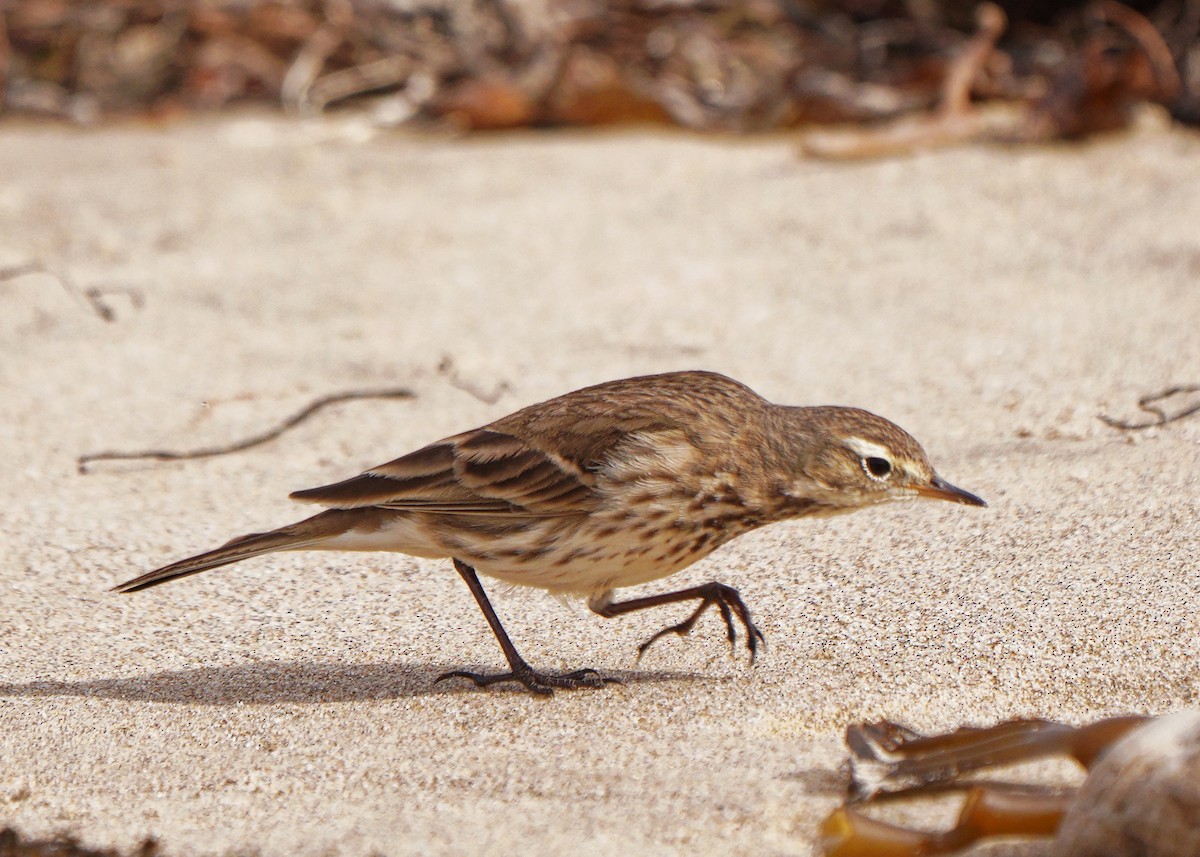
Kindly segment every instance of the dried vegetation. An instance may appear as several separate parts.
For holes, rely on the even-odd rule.
[[[349,104],[367,110],[382,124],[423,121],[470,129],[647,122],[675,124],[698,130],[741,133],[817,123],[883,121],[915,114],[938,124],[934,135],[1043,139],[1077,136],[1126,125],[1135,106],[1149,102],[1164,105],[1180,122],[1200,122],[1200,0],[1170,0],[1126,5],[1110,0],[1068,3],[854,0],[469,0],[274,0],[13,0],[0,15],[0,88],[3,111],[48,114],[82,122],[129,112],[162,115],[258,100],[306,115]],[[966,116],[980,103],[1016,107],[1016,119],[998,123]]]

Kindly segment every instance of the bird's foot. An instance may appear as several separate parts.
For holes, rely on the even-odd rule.
[[[751,664],[755,660],[759,643],[766,644],[765,637],[753,622],[749,610],[736,589],[722,583],[712,583],[701,587],[703,594],[701,603],[689,617],[680,623],[662,629],[641,644],[638,649],[639,661],[651,645],[670,632],[684,637],[689,634],[702,614],[710,607],[717,606],[727,629],[727,637],[732,649],[736,649],[737,633],[734,617],[745,627],[746,643]]]
[[[436,679],[435,683],[454,677],[470,679],[477,687],[485,687],[504,682],[514,682],[522,684],[525,688],[534,693],[545,696],[552,695],[554,688],[576,689],[581,687],[602,688],[609,684],[622,684],[618,679],[601,676],[596,670],[587,668],[559,675],[541,673],[528,666],[523,664],[506,673],[492,674],[483,674],[460,670],[452,671],[442,674]]]

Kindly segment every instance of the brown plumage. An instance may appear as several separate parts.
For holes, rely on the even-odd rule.
[[[345,481],[292,494],[293,498],[327,506],[329,510],[279,530],[241,537],[215,550],[168,565],[115,587],[126,593],[258,555],[281,550],[391,550],[418,556],[451,558],[476,597],[505,652],[512,671],[495,677],[456,672],[482,685],[511,679],[543,694],[553,687],[600,686],[605,681],[589,669],[562,676],[538,674],[520,658],[491,609],[475,571],[512,583],[587,597],[595,613],[611,616],[681,600],[701,600],[690,618],[653,636],[641,650],[667,632],[686,634],[709,605],[720,609],[731,642],[736,639],[735,615],[744,627],[751,658],[761,637],[737,591],[718,583],[617,603],[612,590],[668,576],[700,559],[734,537],[762,525],[794,517],[835,514],[892,499],[922,495],[982,506],[983,501],[942,481],[932,470],[920,445],[899,427],[863,410],[838,407],[797,408],[771,404],[739,382],[710,372],[681,372],[615,381],[579,390],[521,410],[481,428],[447,438]]]

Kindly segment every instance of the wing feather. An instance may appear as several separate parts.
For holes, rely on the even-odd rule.
[[[595,509],[601,499],[595,489],[597,473],[616,456],[627,454],[635,447],[645,450],[647,437],[668,437],[671,443],[719,443],[737,433],[748,408],[766,407],[765,401],[747,387],[723,376],[705,372],[682,372],[620,380],[586,388],[522,409],[479,429],[447,438],[342,482],[291,494],[296,499],[344,509],[370,506],[445,514],[530,516],[581,514]],[[693,437],[687,432],[703,425],[707,437]]]
[[[594,475],[555,454],[535,449],[516,437],[483,428],[442,441],[338,483],[293,493],[291,498],[343,509],[376,506],[391,509],[445,514],[534,516],[575,514],[589,511],[598,499],[593,493]]]

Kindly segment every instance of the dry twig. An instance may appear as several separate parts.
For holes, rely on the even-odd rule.
[[[906,117],[884,126],[843,131],[815,131],[806,135],[801,144],[802,153],[810,156],[841,160],[891,156],[916,150],[950,145],[999,134],[1020,120],[1009,112],[998,114],[972,109],[970,96],[973,84],[986,65],[1006,25],[1006,16],[999,6],[986,1],[978,7],[976,17],[978,30],[950,64],[943,82],[939,106],[931,113],[914,119]]]
[[[1182,82],[1170,49],[1160,31],[1143,15],[1126,5],[1110,0],[1096,0],[1096,10],[1099,17],[1121,27],[1135,40],[1150,62],[1156,83],[1159,89],[1158,97],[1164,102],[1176,98],[1182,90]]]
[[[1144,14],[1110,0],[1054,4],[1048,15],[1030,4],[1007,4],[1015,19],[1001,52],[992,44],[999,7],[965,0],[878,4],[800,4],[786,0],[730,0],[720,3],[583,0],[561,3],[485,0],[469,3],[387,3],[376,0],[137,0],[2,0],[7,41],[0,36],[0,109],[35,111],[81,122],[110,111],[211,108],[242,100],[270,101],[305,113],[370,93],[393,96],[381,106],[378,122],[432,120],[472,129],[555,124],[672,122],[696,129],[741,132],[807,124],[891,118],[929,108],[943,88],[942,109],[873,142],[892,151],[989,135],[1025,140],[1077,135],[1128,124],[1133,106],[1146,101],[1169,101],[1178,119],[1194,122],[1197,82],[1192,70],[1197,43],[1195,0],[1156,0]],[[1018,120],[960,108],[973,80],[973,97],[1023,114]],[[979,14],[976,37],[965,37],[973,11]]]
[[[5,10],[0,5],[0,108],[4,104],[7,91],[7,83],[11,58],[11,50],[8,35]]]
[[[106,298],[112,295],[123,295],[135,310],[141,309],[145,304],[145,298],[141,290],[131,287],[101,287],[97,286],[88,288],[81,293],[83,297],[102,320],[112,322],[116,320],[116,311]]]
[[[462,390],[483,403],[491,405],[499,401],[506,393],[511,392],[512,388],[509,382],[502,380],[489,392],[484,391],[476,382],[462,378],[459,373],[452,357],[448,355],[442,358],[437,367],[437,373],[446,378],[453,387]]]
[[[1100,420],[1115,428],[1123,430],[1140,430],[1163,425],[1183,419],[1200,411],[1200,400],[1176,412],[1169,414],[1158,403],[1177,395],[1194,394],[1200,393],[1200,384],[1174,386],[1156,394],[1142,397],[1138,402],[1139,409],[1154,415],[1157,419],[1141,422],[1132,422],[1102,414],[1097,415]]]
[[[885,796],[909,795],[934,790],[960,781],[966,775],[980,770],[1051,756],[1065,756],[1073,759],[1085,768],[1090,768],[1101,753],[1117,738],[1146,721],[1146,717],[1133,716],[1107,719],[1079,727],[1041,719],[1015,719],[989,727],[964,727],[952,733],[924,736],[892,721],[851,725],[846,731],[846,742],[850,750],[851,796],[859,801]]]
[[[51,277],[71,296],[87,306],[101,319],[107,322],[116,321],[116,312],[105,299],[108,294],[124,294],[135,309],[140,309],[144,304],[144,296],[137,288],[117,286],[107,287],[98,286],[81,289],[65,271],[55,269],[38,260],[29,262],[0,269],[0,282],[16,279],[28,275],[41,273]]]
[[[94,461],[143,460],[147,459],[165,461],[186,460],[218,456],[243,451],[270,441],[309,418],[325,407],[349,400],[372,399],[412,399],[416,394],[408,388],[389,388],[376,390],[357,390],[327,395],[316,400],[272,429],[246,439],[229,444],[186,451],[152,450],[130,452],[108,451],[81,455],[76,461],[79,474],[90,473],[89,466]]]
[[[1134,730],[1147,724],[1151,718],[1136,715],[1110,718],[1079,727],[1043,720],[1014,720],[983,728],[970,727],[939,735],[925,736],[890,721],[852,725],[845,734],[851,753],[852,799],[869,804],[883,798],[907,797],[949,790],[964,791],[966,798],[953,828],[940,832],[916,830],[873,819],[856,807],[844,804],[828,817],[821,826],[821,848],[826,857],[917,857],[954,853],[991,836],[1053,836],[1076,802],[1076,792],[1055,792],[1033,785],[982,783],[964,777],[980,770],[1054,756],[1070,757],[1090,772],[1096,768],[1109,748]]]

